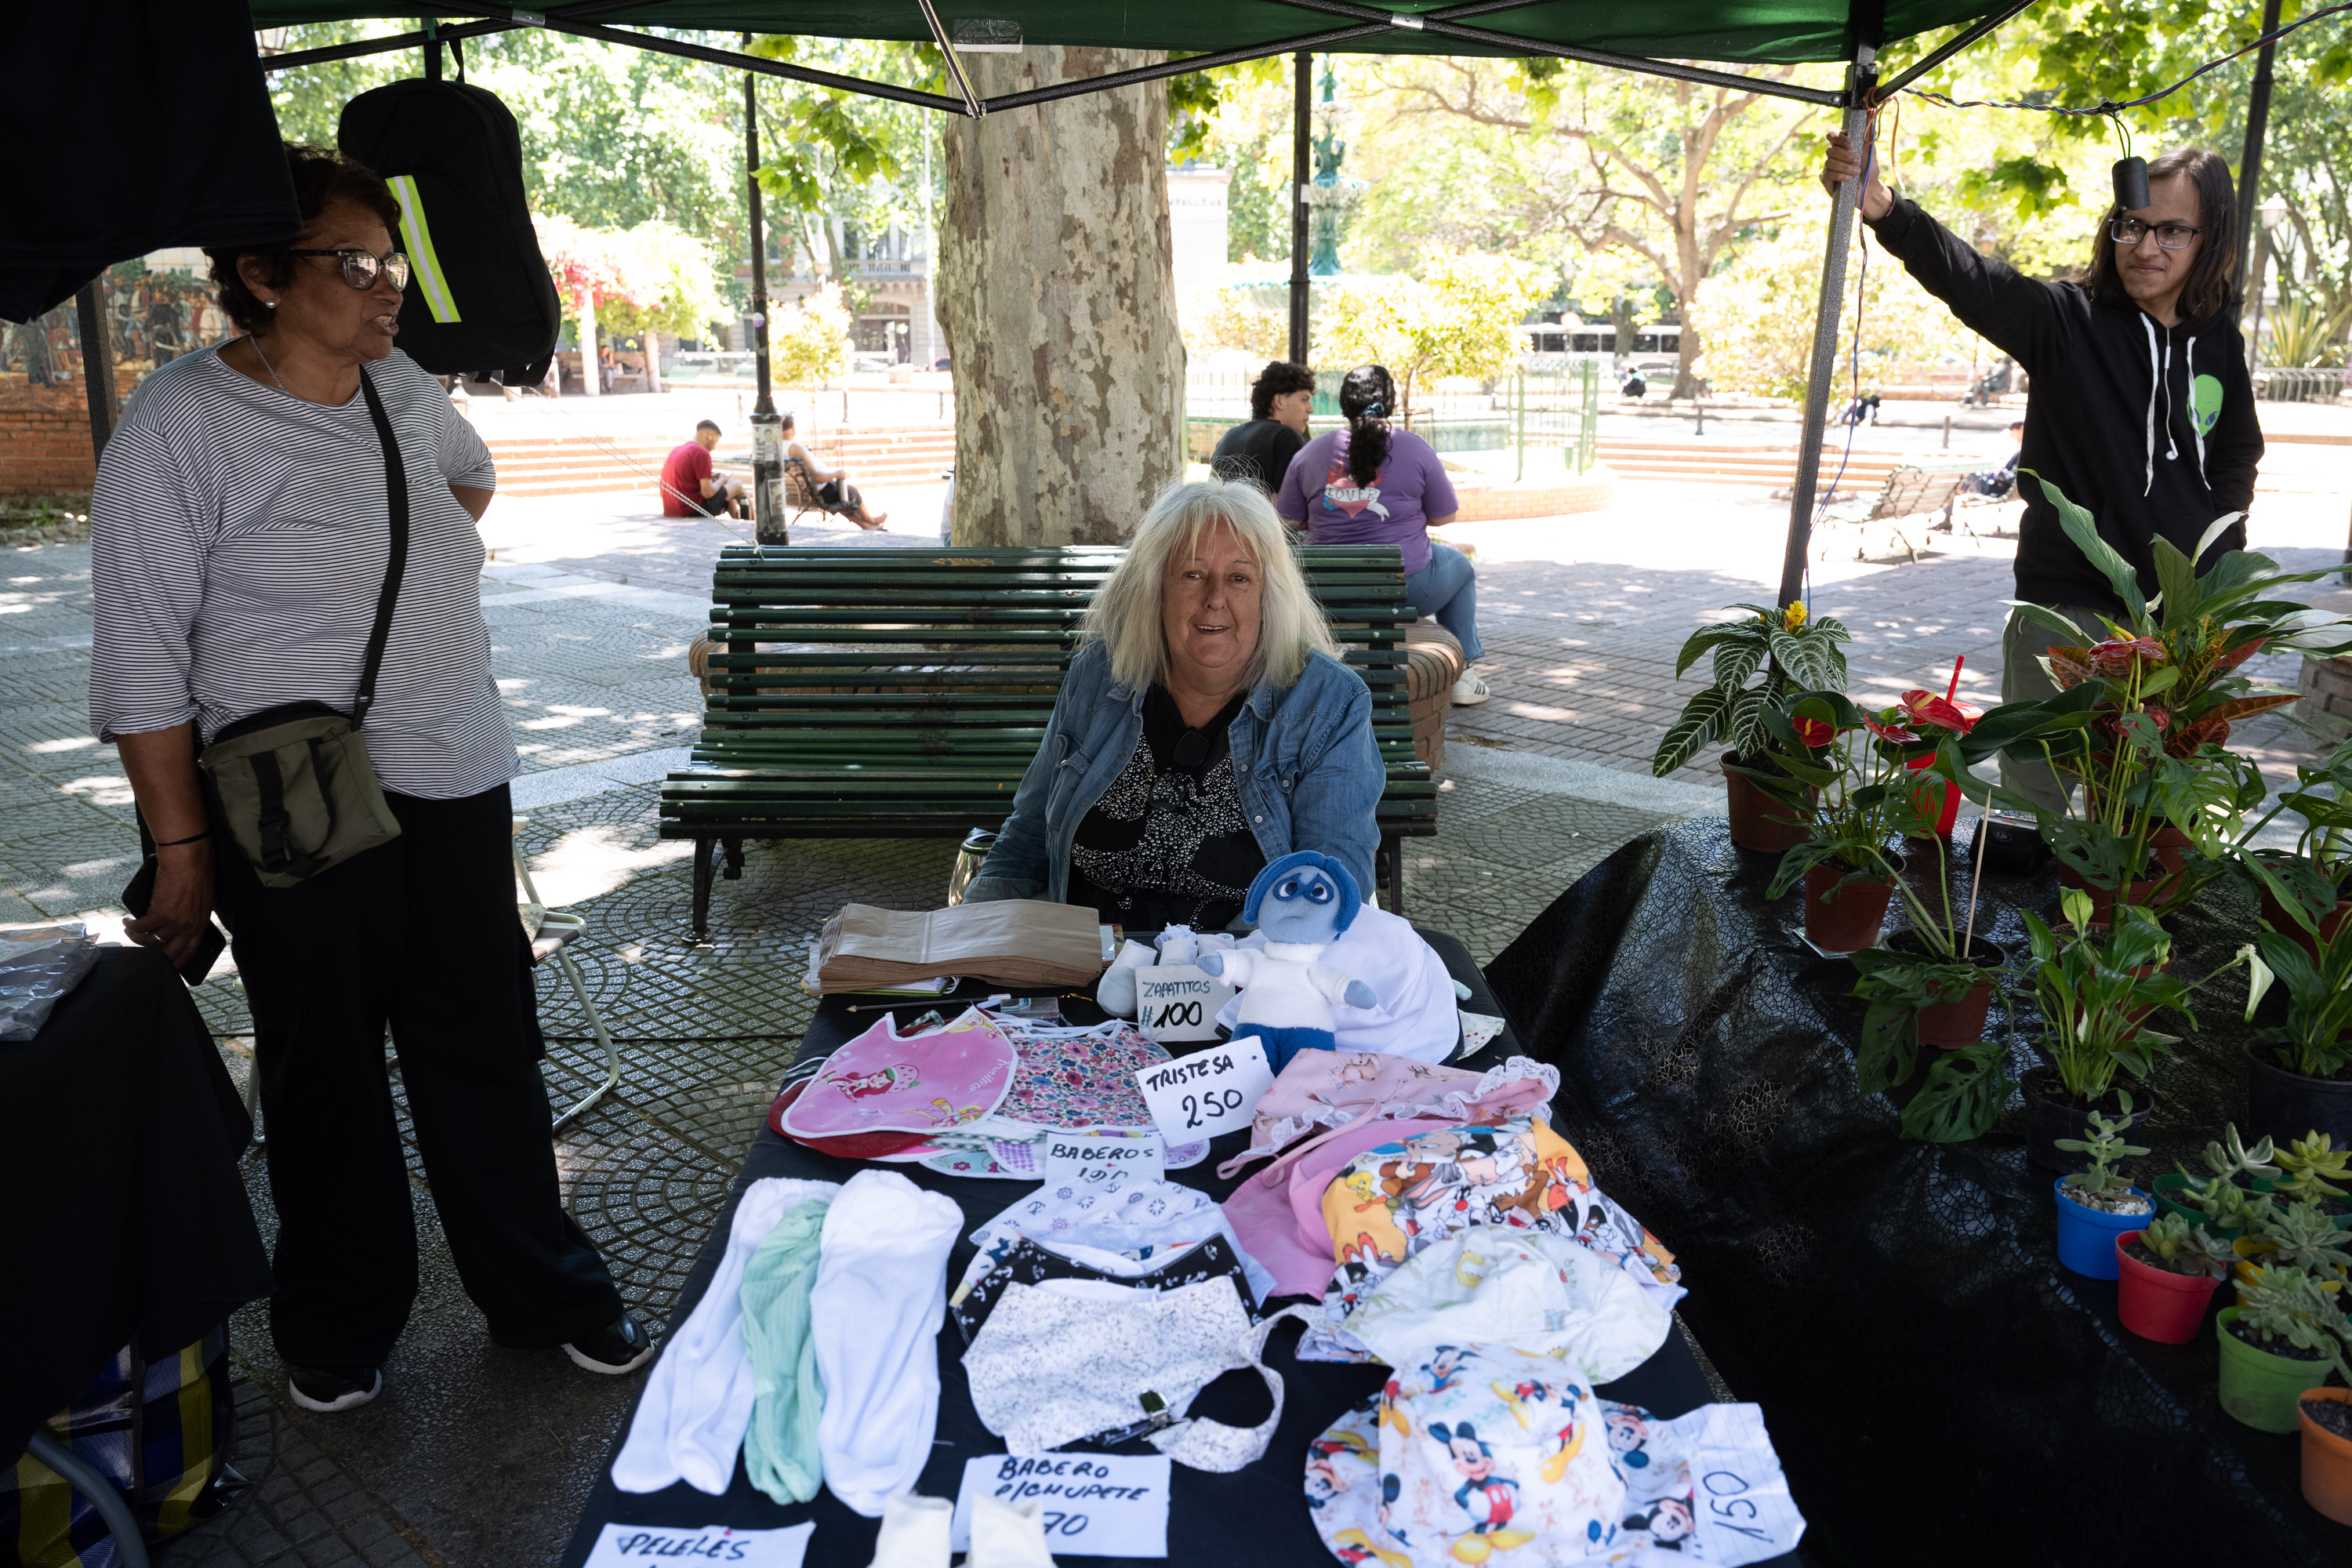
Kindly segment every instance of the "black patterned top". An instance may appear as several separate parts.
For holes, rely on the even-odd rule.
[[[1178,922],[1202,931],[1221,930],[1240,914],[1250,883],[1266,861],[1241,805],[1228,741],[1227,729],[1247,698],[1246,690],[1236,694],[1218,714],[1197,730],[1186,725],[1171,694],[1156,684],[1144,696],[1142,731],[1129,763],[1076,826],[1071,851],[1068,903],[1096,908],[1104,921],[1147,933]]]

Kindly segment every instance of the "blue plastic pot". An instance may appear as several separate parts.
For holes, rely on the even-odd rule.
[[[2063,1177],[2053,1184],[2058,1216],[2057,1250],[2062,1265],[2091,1279],[2116,1279],[2120,1270],[2115,1249],[2116,1237],[2125,1232],[2142,1229],[2156,1214],[2154,1208],[2138,1214],[2111,1214],[2078,1204],[2066,1195]],[[2143,1198],[2148,1194],[2135,1186],[2128,1191]]]

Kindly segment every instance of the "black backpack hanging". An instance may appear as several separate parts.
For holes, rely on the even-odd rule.
[[[338,138],[341,150],[389,181],[404,211],[397,243],[411,259],[412,276],[401,308],[398,344],[421,368],[436,374],[482,375],[499,372],[507,386],[533,385],[546,375],[561,327],[561,302],[533,230],[522,179],[519,129],[512,114],[494,94],[460,82],[412,79],[354,97],[341,111]]]

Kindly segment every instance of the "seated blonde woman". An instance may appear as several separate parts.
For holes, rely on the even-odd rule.
[[[1374,809],[1385,784],[1364,682],[1343,664],[1270,500],[1251,483],[1211,480],[1171,487],[1149,510],[1123,560],[1088,606],[1083,644],[1064,681],[1044,740],[1015,795],[1013,810],[966,896],[968,900],[1038,897],[1096,908],[1103,921],[1148,933],[1172,922],[1219,930],[1239,916],[1252,879],[1266,863],[1296,849],[1316,849],[1344,863],[1370,900],[1378,837]]]

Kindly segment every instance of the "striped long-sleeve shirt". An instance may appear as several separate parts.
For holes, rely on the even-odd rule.
[[[205,350],[173,362],[145,379],[99,463],[91,518],[94,621],[90,683],[91,721],[101,741],[194,722],[204,741],[240,718],[305,700],[350,710],[390,550],[383,449],[362,395],[336,407],[308,402],[249,379]],[[514,776],[518,760],[512,728],[489,671],[489,636],[479,604],[481,535],[448,487],[493,488],[496,474],[487,447],[433,379],[398,351],[368,367],[398,438],[410,494],[410,549],[365,734],[371,757],[387,790],[444,800],[480,793]]]

